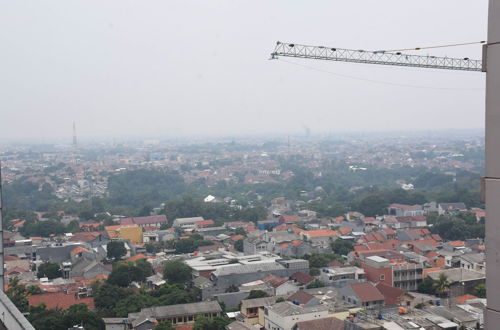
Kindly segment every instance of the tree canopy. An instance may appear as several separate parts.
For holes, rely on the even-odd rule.
[[[107,245],[107,257],[111,259],[117,260],[121,260],[122,257],[126,255],[127,251],[125,247],[124,242],[120,241],[110,241]]]
[[[193,279],[191,274],[192,270],[188,265],[183,262],[179,260],[170,260],[172,261],[167,261],[164,265],[163,271],[164,277],[169,283],[185,283]]]
[[[52,279],[57,278],[62,276],[62,272],[61,272],[59,264],[50,262],[47,262],[42,264],[38,267],[37,278],[47,277],[48,279]]]

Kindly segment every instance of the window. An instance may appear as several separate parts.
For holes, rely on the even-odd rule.
[[[380,281],[384,281],[385,279],[385,275],[383,274],[381,274],[379,278],[380,278]]]

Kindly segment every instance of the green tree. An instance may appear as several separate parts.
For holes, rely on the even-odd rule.
[[[244,239],[239,239],[241,240],[236,241],[234,245],[234,247],[237,251],[242,252],[243,252],[244,248]]]
[[[249,294],[246,299],[251,299],[258,298],[269,297],[269,294],[261,290],[251,290]]]
[[[204,240],[202,236],[198,234],[194,234],[189,238],[185,239],[181,239],[175,242],[175,245],[176,253],[190,253],[194,252],[197,248],[201,246],[211,245],[215,244],[213,242],[208,240]]]
[[[312,276],[319,276],[320,274],[321,273],[319,268],[311,267],[309,271],[309,274]]]
[[[228,318],[224,317],[219,317],[209,318],[202,316],[198,317],[197,317],[194,325],[193,330],[222,330],[226,329],[226,326],[232,321]]]
[[[81,325],[87,330],[104,330],[105,326],[104,322],[100,316],[96,313],[89,310],[86,304],[76,304],[71,306],[67,310],[63,312],[64,316],[63,319],[66,329],[67,329],[75,325]]]
[[[418,287],[417,291],[421,293],[432,295],[436,294],[435,293],[434,282],[430,277],[428,277],[422,281],[418,286]]]
[[[115,264],[112,271],[109,275],[107,281],[109,283],[113,285],[115,285],[123,287],[128,287],[129,285],[133,280],[134,275],[131,271],[132,267],[127,264],[123,264],[119,263],[121,264]]]
[[[447,295],[449,291],[450,283],[446,274],[442,272],[441,272],[438,279],[433,284],[436,294],[440,296],[441,297],[443,297]]]
[[[308,284],[306,288],[308,289],[324,287],[327,286],[324,283],[317,279],[315,279],[315,280]]]
[[[151,263],[146,260],[148,259],[140,259],[135,262],[135,266],[140,270],[141,270],[141,276],[139,280],[141,281],[145,281],[146,279],[146,277],[153,275],[153,267]]]
[[[185,283],[193,279],[191,274],[192,270],[188,265],[183,262],[179,260],[172,260],[166,262],[163,269],[163,274],[165,279],[170,283]]]
[[[241,235],[246,237],[247,235],[245,229],[244,229],[240,227],[238,227],[237,229],[236,227],[235,233],[234,231],[235,235]]]
[[[480,298],[486,298],[486,288],[485,284],[480,284],[475,287],[474,288],[474,292],[473,290],[474,295]]]
[[[70,222],[67,227],[67,231],[71,232],[72,233],[80,232],[81,231],[79,222],[75,220],[74,220]]]
[[[118,241],[112,241],[107,244],[107,257],[116,260],[121,260],[122,257],[126,255],[127,251],[125,247],[124,242]]]
[[[352,241],[348,240],[340,239],[336,239],[331,243],[331,247],[334,253],[338,254],[339,255],[346,255],[350,252],[353,251],[353,245]]]
[[[37,294],[41,292],[40,288],[36,286],[27,286],[19,283],[19,279],[16,277],[14,277],[9,280],[9,287],[6,293],[7,295],[20,311],[25,312],[28,310],[28,297],[33,294]]]
[[[339,255],[332,253],[315,253],[311,254],[307,254],[303,257],[308,260],[311,268],[319,268],[326,267],[331,261],[336,260],[343,262],[343,258]]]
[[[132,294],[130,291],[118,286],[109,284],[110,283],[104,283],[98,287],[94,294],[94,299],[96,307],[103,316],[111,317],[115,315],[114,309],[117,303],[123,300]]]
[[[359,202],[358,209],[361,213],[367,216],[371,217],[384,214],[386,212],[386,208],[389,204],[389,201],[382,196],[378,195],[371,195],[364,198]]]
[[[47,262],[42,264],[38,267],[37,278],[47,277],[48,279],[52,279],[57,278],[62,276],[62,272],[61,272],[59,264],[50,262]]]
[[[34,328],[38,330],[66,330],[67,328],[64,321],[64,313],[60,310],[50,309],[46,309],[44,305],[34,308],[30,308],[30,312],[28,316],[28,319]]]

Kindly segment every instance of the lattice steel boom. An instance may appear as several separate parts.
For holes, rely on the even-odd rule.
[[[455,70],[468,71],[482,71],[482,61],[465,58],[462,59],[456,58],[428,56],[404,54],[399,52],[395,52],[355,50],[320,46],[313,46],[289,43],[284,43],[278,41],[274,50],[271,54],[271,59],[275,59],[280,56],[313,59],[360,63],[400,66],[426,68]]]

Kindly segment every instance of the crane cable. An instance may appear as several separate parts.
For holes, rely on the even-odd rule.
[[[306,65],[291,61],[283,60],[285,59],[280,58],[278,62],[283,62],[315,71],[325,73],[343,78],[361,81],[377,84],[383,85],[387,85],[397,87],[411,88],[420,89],[443,90],[458,91],[484,91],[484,88],[471,88],[449,87],[441,87],[427,86],[408,84],[404,84],[391,82],[387,81],[370,79],[364,78],[348,75],[337,73],[330,71]]]
[[[379,52],[390,52],[411,51],[416,51],[425,49],[442,48],[460,46],[478,44],[484,44],[488,42],[484,40],[480,41],[474,42],[461,43],[453,44],[441,45],[433,46],[419,47],[400,49],[382,50],[376,51]]]

